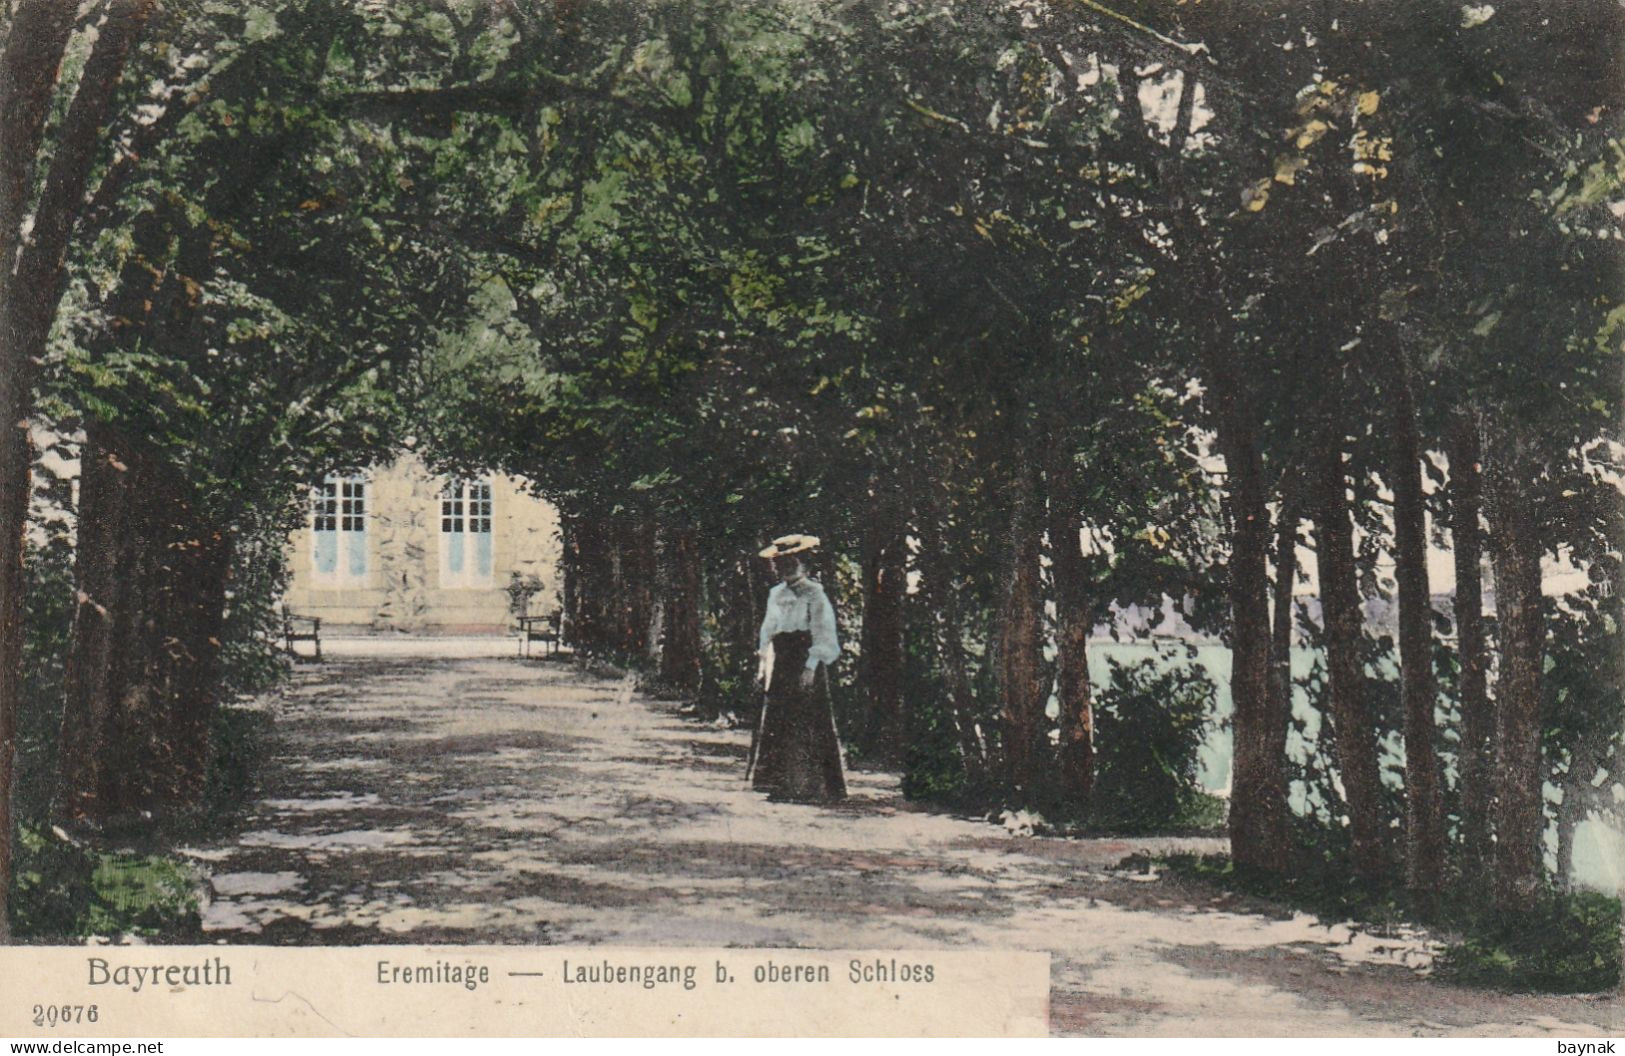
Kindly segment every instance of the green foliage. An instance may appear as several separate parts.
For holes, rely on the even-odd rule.
[[[55,790],[57,747],[62,725],[62,695],[64,667],[75,604],[72,549],[58,521],[57,530],[48,532],[41,545],[30,545],[25,554],[24,657],[17,723],[15,818],[21,823],[44,818]]]
[[[28,827],[21,829],[11,899],[14,928],[19,937],[58,942],[80,940],[88,937],[134,935],[171,942],[195,941],[200,929],[199,878],[192,867],[175,859],[157,855],[98,850],[63,838],[53,830]]]
[[[1169,827],[1175,831],[1217,832],[1223,829],[1228,815],[1228,804],[1225,798],[1198,790],[1190,792],[1184,803],[1181,813]]]
[[[234,824],[255,790],[260,765],[266,756],[272,729],[271,712],[256,708],[226,706],[216,709],[211,725],[209,762],[201,808],[182,823],[190,835],[222,831]]]
[[[232,567],[222,638],[222,700],[264,692],[287,676],[291,663],[282,648],[281,601],[288,579],[285,527],[279,523],[252,526],[238,534],[232,555]]]
[[[1573,827],[1589,816],[1617,823],[1625,814],[1625,806],[1613,791],[1625,760],[1625,703],[1619,688],[1625,682],[1620,645],[1622,610],[1619,595],[1595,582],[1586,592],[1549,615],[1542,719],[1543,755],[1548,769],[1547,780],[1562,790],[1558,812],[1561,849],[1572,851]],[[1604,555],[1610,579],[1618,583],[1617,558]],[[1555,864],[1560,873],[1573,864],[1560,858]]]
[[[730,712],[748,720],[755,715],[760,706],[759,680],[757,676],[759,664],[752,643],[742,642],[737,634],[730,634],[717,617],[714,609],[707,609],[702,622],[701,687],[695,706],[697,713],[709,719]]]
[[[1466,985],[1502,990],[1565,993],[1608,992],[1620,983],[1620,899],[1591,892],[1543,891],[1528,911],[1500,912],[1461,888],[1432,893],[1421,902],[1397,884],[1357,883],[1344,876],[1315,873],[1290,876],[1252,874],[1238,870],[1227,856],[1171,856],[1163,861],[1170,871],[1311,912],[1327,924],[1351,921],[1381,933],[1413,923],[1431,927],[1450,939],[1435,964],[1439,977]]]
[[[197,886],[199,877],[193,868],[174,859],[156,855],[112,854],[97,855],[90,883],[94,896],[81,926],[83,934],[101,935],[134,934],[171,940],[199,935],[201,925]]]
[[[1304,697],[1293,711],[1286,764],[1291,799],[1299,806],[1289,819],[1297,868],[1316,882],[1333,883],[1350,872],[1351,832],[1338,776],[1338,733],[1329,716],[1324,629],[1300,619],[1303,636],[1301,646],[1314,652],[1308,672],[1296,680],[1295,690]],[[1393,639],[1365,634],[1361,641],[1365,678],[1362,686],[1372,725],[1371,734],[1383,777],[1379,806],[1383,817],[1399,841],[1404,816],[1398,668]],[[1452,684],[1447,678],[1440,685],[1445,690]]]
[[[1515,913],[1481,913],[1471,919],[1461,939],[1448,947],[1437,964],[1440,977],[1467,985],[1506,990],[1564,993],[1611,992],[1620,984],[1620,949],[1621,904],[1619,899],[1588,891],[1571,894],[1545,892],[1532,909]]]
[[[28,580],[24,693],[18,715],[16,857],[10,900],[15,930],[20,937],[61,942],[96,936],[137,935],[174,941],[195,940],[198,924],[197,876],[192,866],[163,854],[104,849],[60,835],[45,822],[56,785],[56,754],[62,719],[62,676],[74,606],[72,552],[61,535],[50,535],[43,546],[29,547],[25,569]],[[270,722],[269,713],[226,707],[215,712],[207,785],[201,808],[177,822],[170,836],[214,832],[229,824],[250,793],[257,764],[263,758]],[[227,681],[234,686],[263,685],[266,668],[240,665],[228,663]],[[227,656],[254,655],[246,648]]]
[[[971,788],[942,679],[935,666],[935,653],[925,621],[917,618],[908,622],[905,631],[903,691],[908,707],[909,728],[905,732],[905,756],[903,762],[902,792],[909,799],[966,807],[980,789]]]
[[[944,706],[941,694],[917,697],[906,742],[903,776],[901,786],[904,796],[910,799],[960,806],[974,806],[971,785],[968,781],[951,715]]]
[[[1228,855],[1173,855],[1166,859],[1167,867],[1180,874],[1197,877],[1227,888],[1285,904],[1314,914],[1326,922],[1357,921],[1378,929],[1394,928],[1409,920],[1403,889],[1391,884],[1361,882],[1351,878],[1349,874],[1309,866],[1287,875],[1251,872],[1238,868]]]
[[[49,828],[25,825],[17,831],[14,846],[15,855],[10,906],[15,929],[20,936],[72,936],[81,934],[96,898],[92,882],[96,866],[94,856],[82,846],[59,837]]]
[[[1111,660],[1109,683],[1098,692],[1095,711],[1097,764],[1091,821],[1096,828],[1127,834],[1167,831],[1201,818],[1207,805],[1197,780],[1198,753],[1210,720],[1215,687],[1202,668],[1191,663],[1169,666],[1148,658],[1129,665]]]

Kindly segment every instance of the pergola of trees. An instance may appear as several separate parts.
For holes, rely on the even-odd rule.
[[[842,715],[859,750],[974,801],[1087,819],[1098,769],[1089,633],[1116,608],[1173,600],[1229,646],[1234,755],[1228,826],[1238,866],[1284,875],[1327,853],[1356,877],[1437,891],[1452,874],[1515,908],[1549,884],[1543,839],[1556,828],[1560,877],[1578,822],[1611,811],[1622,760],[1621,245],[1625,246],[1619,6],[1610,0],[1489,6],[1138,2],[640,3],[267,0],[236,10],[188,1],[0,2],[0,834],[10,836],[16,716],[23,707],[55,707],[62,721],[52,812],[68,824],[176,809],[202,796],[209,731],[233,650],[269,609],[280,547],[313,479],[413,446],[442,469],[498,468],[528,477],[563,513],[566,621],[577,650],[647,667],[666,686],[719,707],[747,696],[763,572],[748,556],[786,526],[819,525],[857,654]],[[24,702],[21,679],[32,429],[81,430],[75,618],[60,701]],[[1305,705],[1322,718],[1316,788],[1288,747]],[[1426,555],[1439,544],[1455,555],[1453,606],[1438,610]],[[1312,551],[1320,619],[1300,618],[1300,553]],[[1548,598],[1542,560],[1577,569],[1585,588]],[[1398,609],[1392,641],[1367,625],[1365,603],[1381,597]],[[1321,659],[1295,686],[1289,657],[1307,642]]]

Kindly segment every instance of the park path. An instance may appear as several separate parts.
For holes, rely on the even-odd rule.
[[[188,849],[213,875],[204,924],[211,940],[252,943],[510,943],[861,948],[995,948],[1047,950],[1052,954],[1052,1027],[1057,1033],[1152,1035],[1618,1034],[1625,1021],[1619,1000],[1489,995],[1427,980],[1427,937],[1374,938],[1184,881],[1117,867],[1135,851],[1219,847],[1213,840],[1070,840],[1014,835],[997,825],[917,809],[900,798],[895,774],[850,774],[852,798],[838,807],[768,804],[742,781],[748,733],[694,722],[671,705],[636,695],[629,681],[585,675],[569,664],[495,657],[373,656],[300,667],[290,687],[260,702],[276,720],[256,799],[235,841]]]

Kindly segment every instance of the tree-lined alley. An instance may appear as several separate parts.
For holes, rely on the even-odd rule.
[[[972,3],[640,3],[267,0],[238,10],[201,2],[9,0],[0,49],[0,529],[0,790],[8,789],[19,714],[53,717],[45,818],[102,825],[206,798],[210,727],[272,613],[285,533],[304,516],[310,483],[411,449],[448,474],[498,469],[527,477],[563,516],[566,627],[577,652],[634,667],[712,712],[748,710],[764,572],[750,555],[783,530],[815,530],[857,660],[840,669],[840,720],[857,756],[901,769],[910,795],[1109,829],[1177,824],[1195,809],[1191,723],[1209,714],[1213,686],[1189,666],[1090,677],[1091,632],[1127,609],[1177,608],[1188,627],[1228,645],[1233,752],[1227,822],[1233,861],[1250,874],[1400,882],[1423,897],[1454,882],[1525,911],[1567,882],[1576,826],[1617,817],[1621,759],[1622,357],[1621,9],[1609,0],[1490,5]],[[25,632],[33,442],[48,431],[78,453],[76,609],[60,677],[24,676]],[[1445,548],[1455,560],[1447,603],[1427,555]],[[1164,788],[1173,806],[1137,821],[1115,805],[1154,802]],[[1543,566],[1570,572],[1561,591],[1543,589]],[[1307,647],[1317,659],[1294,681],[1291,656]]]

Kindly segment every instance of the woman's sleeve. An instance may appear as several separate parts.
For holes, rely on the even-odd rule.
[[[820,588],[813,603],[811,617],[811,627],[812,643],[806,667],[813,670],[819,663],[832,664],[839,658],[841,650],[838,641],[836,615],[824,589]]]
[[[775,629],[775,614],[776,608],[772,591],[770,591],[759,633],[758,655],[764,655],[769,648]]]

